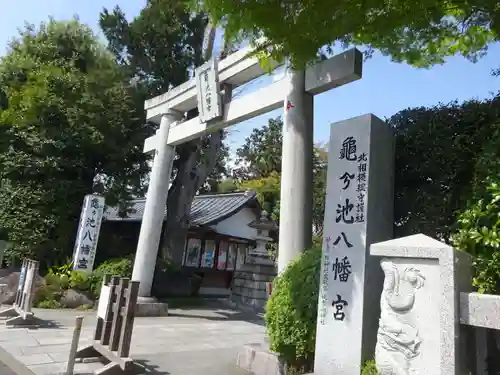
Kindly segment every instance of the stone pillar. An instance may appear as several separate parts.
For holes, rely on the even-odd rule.
[[[368,256],[370,244],[392,238],[393,228],[393,186],[394,164],[394,140],[391,127],[385,122],[369,114],[336,123],[331,126],[328,156],[327,188],[323,237],[323,247],[314,371],[316,375],[328,375],[335,369],[335,375],[360,375],[363,362],[373,358],[376,343],[380,298],[383,281],[383,274],[377,259]],[[342,345],[338,340],[345,337],[349,337],[349,345]]]
[[[312,160],[313,150],[313,96],[305,91],[305,71],[287,70],[288,89],[284,102],[284,114],[282,160],[280,210],[279,248],[278,253],[278,271],[280,274],[293,259],[311,245],[312,235],[312,192],[313,170]]]
[[[167,142],[170,128],[172,124],[180,119],[180,113],[174,111],[170,111],[162,115],[160,126],[158,133],[159,141],[153,163],[140,232],[132,276],[132,280],[136,281],[140,281],[139,293],[139,297],[150,297],[151,290],[164,217],[167,197],[173,162],[175,154],[175,147],[168,145]]]

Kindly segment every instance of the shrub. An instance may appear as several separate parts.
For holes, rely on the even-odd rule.
[[[367,361],[363,366],[362,368],[361,375],[379,375],[379,372],[376,366],[376,362],[372,360],[371,361]]]
[[[56,277],[52,277],[48,275],[44,279],[44,283],[37,289],[34,300],[34,305],[40,307],[44,307],[40,305],[44,303],[54,302],[58,302],[63,294],[64,290],[61,286],[60,279]]]
[[[90,279],[89,274],[85,273],[85,272],[73,270],[70,275],[69,280],[69,287],[76,290],[81,291],[86,291],[90,290]]]
[[[100,288],[101,290],[103,276],[107,274],[111,276],[127,277],[130,278],[132,274],[133,268],[133,260],[129,258],[114,258],[106,261],[100,265],[98,267],[89,278],[90,291],[96,295],[100,294]]]
[[[477,288],[479,293],[498,293],[500,289],[500,245],[500,185],[494,182],[490,182],[479,200],[459,215],[458,220],[459,231],[451,237],[453,244],[457,249],[470,253],[474,258],[475,276],[472,284]]]
[[[287,367],[298,369],[303,373],[312,370],[314,355],[316,330],[318,297],[321,262],[321,246],[314,246],[313,248],[303,253],[289,265],[283,273],[275,279],[272,294],[267,303],[265,316],[267,331],[269,337],[271,350],[279,354]]]
[[[62,306],[58,301],[54,300],[43,300],[39,302],[37,307],[39,308],[50,309],[58,309],[62,307]]]
[[[65,289],[66,287],[65,283],[67,279],[61,280],[61,277],[48,273],[50,274],[45,275],[44,280],[44,285],[56,286],[61,289]],[[68,280],[68,286],[69,284],[69,278]]]
[[[89,290],[94,296],[98,296],[100,293],[101,288],[102,284],[103,274],[98,273],[95,271],[90,275],[89,276]]]
[[[69,278],[71,274],[73,265],[72,263],[68,263],[61,266],[55,266],[51,267],[48,271],[48,274],[60,277],[62,276],[66,276]]]
[[[81,305],[77,307],[76,306],[76,310],[82,311],[86,311],[91,310],[94,308],[94,305],[88,305],[84,304],[86,305]]]
[[[96,269],[96,273],[101,275],[108,274],[112,276],[127,277],[131,277],[133,268],[133,261],[128,258],[117,258],[108,260],[103,263]]]

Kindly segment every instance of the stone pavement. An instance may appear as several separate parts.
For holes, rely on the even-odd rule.
[[[263,343],[265,339],[265,328],[260,317],[251,313],[220,307],[203,307],[205,308],[171,309],[169,317],[139,317],[135,319],[131,350],[131,356],[139,365],[145,367],[138,374],[179,375],[241,375],[248,374],[235,366],[238,352],[246,343]],[[83,315],[84,320],[79,347],[91,342],[96,320],[94,311],[86,312],[70,310],[45,310],[35,309],[34,315],[53,325],[36,329],[20,328],[8,328],[0,321],[0,347],[26,366],[36,375],[48,375],[63,374],[65,370],[76,316]],[[98,363],[76,363],[75,374],[91,374],[93,370],[103,366]]]

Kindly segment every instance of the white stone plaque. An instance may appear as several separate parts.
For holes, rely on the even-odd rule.
[[[111,290],[109,286],[102,286],[100,294],[97,312],[97,316],[103,319],[105,319],[106,314]]]
[[[85,197],[80,218],[73,256],[73,269],[76,270],[88,272],[92,272],[93,268],[100,229],[103,217],[105,201],[103,197],[95,195],[87,195]]]
[[[26,267],[23,266],[21,269],[20,274],[18,288],[19,292],[20,291],[23,289],[24,283],[26,276]]]
[[[28,268],[26,274],[26,280],[24,284],[23,291],[23,293],[27,294],[30,293],[31,285],[33,281],[34,275],[34,269],[32,268]]]
[[[373,359],[377,333],[380,295],[382,289],[383,277],[378,262],[369,260],[368,253],[370,243],[391,238],[393,225],[393,137],[389,125],[371,114],[332,124],[329,145],[326,206],[325,210],[323,255],[319,299],[314,373],[318,375],[359,375],[363,361]],[[341,338],[349,338],[349,345],[343,344]]]
[[[199,118],[202,123],[222,118],[222,98],[220,92],[218,74],[218,69],[217,60],[213,59],[195,69],[195,74],[198,104]]]

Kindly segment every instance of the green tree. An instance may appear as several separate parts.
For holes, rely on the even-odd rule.
[[[483,54],[491,41],[498,40],[500,35],[500,10],[497,0],[448,1],[428,0],[421,1],[409,0],[395,2],[380,0],[368,2],[359,0],[330,1],[326,0],[300,0],[289,2],[270,0],[250,0],[242,2],[237,0],[191,0],[192,5],[207,10],[215,22],[220,23],[232,38],[246,38],[253,41],[262,36],[266,36],[267,44],[261,44],[261,49],[280,61],[283,57],[291,57],[295,64],[301,65],[312,60],[322,53],[328,52],[335,43],[367,46],[370,49],[376,49],[398,61],[404,61],[416,66],[427,66],[444,62],[444,57],[457,54],[461,54],[472,60]]]
[[[238,190],[244,191],[247,190],[251,190],[256,192],[258,200],[262,208],[268,212],[272,220],[279,221],[280,184],[281,182],[280,175],[275,171],[271,171],[268,175],[264,177],[245,180],[238,185]]]
[[[180,0],[148,0],[140,14],[129,23],[119,6],[110,12],[104,8],[100,18],[100,25],[119,64],[127,70],[130,78],[134,80],[137,88],[137,105],[135,115],[140,121],[144,121],[143,103],[145,99],[161,94],[191,78],[193,69],[209,57],[212,50],[214,30],[208,23],[206,15],[202,13],[194,13],[186,10],[184,2]],[[219,180],[226,174],[225,161],[228,155],[228,149],[223,143],[225,134],[222,130],[178,146],[173,168],[172,182],[167,201],[167,218],[163,257],[171,258],[175,262],[181,261],[183,246],[189,225],[188,217],[194,196],[200,191],[215,191]],[[197,116],[197,110],[186,113],[186,118]],[[202,44],[206,33],[207,41],[205,51]]]
[[[231,178],[226,178],[222,180],[217,184],[217,188],[216,192],[219,193],[229,193],[233,192],[238,191],[238,186],[235,180]]]
[[[233,168],[233,175],[240,180],[256,179],[268,176],[273,172],[281,173],[282,133],[283,122],[280,116],[273,119],[268,119],[268,124],[260,128],[254,128],[250,136],[245,139],[244,144],[236,150],[236,155],[235,168]]]
[[[251,189],[256,191],[263,207],[271,214],[274,220],[279,220],[280,178],[281,171],[282,135],[283,122],[280,116],[269,120],[267,125],[254,129],[241,147],[237,149],[235,167],[233,171],[234,178],[240,182],[240,189]],[[326,190],[327,150],[324,145],[319,144],[314,146],[313,163],[313,193],[313,224],[316,232],[322,233],[324,215],[324,199]]]
[[[459,229],[452,237],[453,244],[456,248],[469,253],[474,257],[475,275],[473,283],[480,293],[490,293],[497,294],[500,290],[500,205],[500,187],[498,183],[491,180],[487,187],[487,191],[483,198],[474,203],[470,207],[460,214],[458,219]]]
[[[2,186],[0,190],[0,228],[6,231],[11,245],[8,256],[12,262],[24,255],[29,255],[43,262],[54,262],[63,260],[70,255],[82,202],[84,195],[93,192],[103,193],[108,204],[125,201],[133,194],[140,193],[141,179],[147,169],[145,157],[141,150],[144,138],[150,134],[138,121],[131,110],[134,106],[130,83],[110,54],[88,27],[75,20],[63,23],[50,20],[39,27],[29,26],[10,45],[6,56],[0,60],[0,85],[4,92],[4,108],[0,113],[0,179]]]
[[[500,132],[500,117],[493,135],[486,143],[486,147],[478,158],[473,186],[473,197],[465,210],[461,211],[458,217],[458,229],[452,236],[452,243],[455,248],[472,254],[474,270],[473,286],[481,293],[499,294],[500,290],[500,187],[500,144],[499,140]],[[489,370],[493,373],[500,373],[500,356],[494,332],[490,330],[487,334],[488,358],[486,359]]]
[[[395,186],[395,233],[397,237],[423,232],[432,237],[447,241],[455,229],[457,214],[464,211],[469,207],[469,203],[481,198],[484,192],[486,178],[496,169],[494,162],[500,158],[500,144],[498,135],[500,112],[500,95],[481,101],[473,100],[462,103],[453,102],[446,105],[441,104],[428,108],[421,107],[400,111],[389,119],[389,123],[394,127],[396,135]]]

